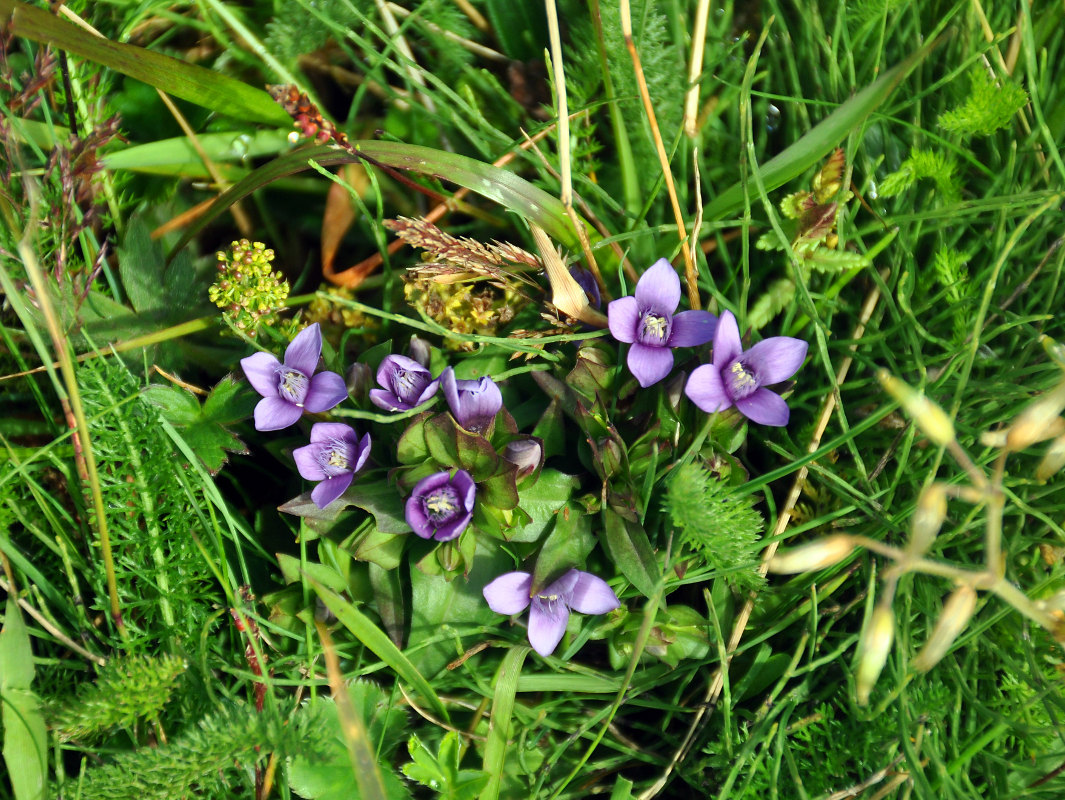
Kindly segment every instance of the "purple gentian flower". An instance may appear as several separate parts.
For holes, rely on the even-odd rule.
[[[608,323],[611,334],[619,341],[631,344],[627,357],[628,367],[642,387],[647,387],[666,377],[675,362],[670,348],[703,344],[713,338],[718,319],[710,312],[691,310],[675,314],[681,295],[680,279],[668,260],[661,258],[644,273],[637,283],[634,294],[612,301],[608,306]]]
[[[460,426],[470,431],[483,434],[488,429],[502,406],[502,398],[499,388],[491,378],[486,376],[473,380],[457,380],[453,368],[447,366],[440,376],[440,384],[453,416]]]
[[[714,337],[712,363],[698,367],[692,372],[684,392],[701,409],[709,413],[728,409],[734,405],[752,421],[769,426],[785,426],[791,413],[782,397],[763,387],[785,381],[796,372],[804,361],[808,347],[807,342],[793,337],[771,337],[756,344],[748,350],[743,351],[737,321],[731,311],[724,311]]]
[[[552,584],[532,594],[532,574],[518,571],[503,574],[484,587],[483,594],[490,608],[497,613],[511,615],[519,613],[531,605],[528,628],[528,637],[531,645],[541,656],[548,656],[553,652],[565,633],[571,609],[586,614],[604,614],[619,607],[620,601],[604,580],[587,572],[571,569]]]
[[[355,474],[364,466],[370,451],[370,436],[366,433],[360,440],[357,434],[350,426],[340,423],[317,423],[312,426],[309,445],[294,449],[292,454],[300,474],[304,479],[321,482],[312,490],[311,498],[319,508],[324,508],[343,494],[350,485]]]
[[[437,392],[439,381],[433,379],[429,370],[417,361],[403,355],[388,355],[382,361],[376,373],[377,384],[385,388],[369,390],[370,400],[377,406],[388,411],[406,411],[414,408],[429,400]]]
[[[262,396],[254,411],[254,426],[259,431],[279,430],[294,424],[304,412],[317,413],[331,409],[347,397],[345,380],[334,372],[324,372],[314,375],[321,353],[322,343],[320,328],[316,322],[302,331],[293,339],[286,350],[283,364],[272,354],[259,352],[240,360],[243,370],[253,388]]]
[[[406,521],[419,537],[440,541],[449,541],[459,536],[466,528],[472,519],[476,490],[475,484],[469,473],[460,469],[452,475],[447,471],[436,473],[425,478],[417,483],[406,503],[405,512]]]

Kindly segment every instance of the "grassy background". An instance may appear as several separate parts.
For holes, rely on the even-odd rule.
[[[194,784],[207,796],[351,796],[352,769],[343,722],[364,721],[389,796],[434,796],[396,771],[413,762],[455,797],[676,797],[1059,797],[1065,785],[1061,651],[1053,636],[988,594],[946,658],[925,675],[911,667],[953,585],[939,576],[905,575],[894,590],[895,640],[868,707],[855,703],[856,644],[882,590],[886,560],[861,549],[822,573],[768,579],[729,663],[719,700],[704,704],[744,601],[717,565],[696,558],[666,577],[667,619],[627,588],[627,635],[587,649],[567,662],[514,655],[523,633],[488,615],[455,625],[430,610],[416,623],[436,629],[401,654],[375,645],[381,575],[273,508],[300,487],[277,458],[286,444],[237,426],[253,457],[237,456],[215,477],[191,453],[188,431],[165,424],[139,393],[158,366],[210,387],[249,352],[244,341],[218,335],[206,294],[216,250],[242,235],[268,242],[297,294],[317,288],[328,181],[311,171],[269,182],[202,229],[184,249],[187,273],[145,284],[122,260],[159,269],[181,232],[140,238],[290,149],[287,124],[253,116],[254,98],[229,113],[211,107],[201,84],[176,105],[216,166],[214,178],[154,89],[81,57],[49,70],[44,47],[20,35],[6,38],[4,76],[12,102],[4,113],[1,358],[0,541],[8,598],[3,669],[6,780],[0,793],[32,798],[31,763],[68,797],[180,797]],[[751,479],[745,488],[771,529],[801,464],[810,470],[783,541],[795,545],[838,530],[902,547],[923,486],[966,483],[966,472],[911,424],[874,379],[878,367],[921,387],[954,418],[959,444],[988,473],[999,452],[980,440],[1062,379],[1038,337],[1061,339],[1064,102],[1061,4],[725,2],[710,9],[696,136],[681,131],[695,1],[632,5],[636,43],[687,226],[736,183],[744,188],[738,207],[702,218],[698,264],[703,303],[745,319],[770,286],[781,294],[762,335],[798,335],[811,341],[811,358],[798,377],[787,430],[752,429],[739,456]],[[294,0],[237,5],[203,2],[69,4],[108,38],[178,57],[252,85],[297,82],[351,138],[381,138],[452,151],[487,163],[513,152],[508,168],[556,197],[561,191],[544,11],[539,3],[475,2],[485,25],[448,0],[408,4],[413,16],[356,0]],[[680,246],[662,172],[614,5],[560,2],[575,192],[638,272]],[[839,217],[840,250],[873,255],[868,266],[801,263],[780,249],[790,229],[778,205],[787,193],[809,187],[814,168],[779,189],[765,188],[762,167],[851,97],[939,34],[946,35],[875,112],[848,125],[839,138],[854,193]],[[1035,480],[1040,449],[1011,456],[1004,476],[1003,555],[1007,577],[1032,598],[1055,604],[1064,573],[1061,477]],[[425,215],[435,203],[388,173],[357,167],[348,178],[359,201],[336,260],[345,267],[379,251],[383,261],[357,298],[382,311],[404,312],[400,277],[411,253],[388,254],[383,218]],[[972,569],[984,564],[986,507],[953,500],[928,558]],[[439,225],[451,233],[535,247],[520,218],[474,195]],[[343,580],[342,623],[327,640],[314,625],[315,589],[306,565],[322,563]],[[65,145],[73,117],[82,138],[117,113],[123,140],[110,141],[91,190],[83,147]],[[327,652],[346,678],[359,678],[351,714],[328,703]],[[151,346],[74,364],[69,357],[144,334],[160,339]],[[595,249],[613,296],[632,291],[612,249]],[[111,618],[102,533],[107,523],[122,633]],[[509,748],[487,721],[514,696]],[[97,465],[92,475],[67,420],[81,418]],[[14,708],[47,723],[50,732],[15,734]],[[653,620],[645,656],[626,674],[642,621]],[[369,335],[402,342],[412,329],[386,320]],[[361,328],[337,346],[341,361],[366,348]],[[833,392],[838,402],[821,438],[815,421]],[[483,641],[490,645],[449,671],[442,666]],[[877,298],[861,336],[854,328],[870,293]],[[404,661],[429,684],[408,701],[412,677]],[[1006,84],[1024,89],[1028,99],[1011,108]],[[22,375],[63,355],[67,368]],[[426,176],[421,184],[450,195],[454,186]],[[846,357],[854,362],[842,385],[834,377]],[[28,630],[18,634],[14,586]],[[522,130],[545,138],[524,150]]]

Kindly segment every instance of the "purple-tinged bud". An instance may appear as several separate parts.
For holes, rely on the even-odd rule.
[[[349,367],[346,377],[346,384],[349,395],[357,399],[361,399],[366,397],[372,383],[373,375],[371,368],[366,364],[359,362],[355,362]]]
[[[411,335],[408,350],[410,357],[424,367],[428,368],[430,364],[431,355],[429,342],[415,335]]]
[[[516,479],[520,480],[534,472],[542,466],[544,452],[541,440],[533,436],[515,440],[506,445],[503,454],[503,458],[516,466]]]

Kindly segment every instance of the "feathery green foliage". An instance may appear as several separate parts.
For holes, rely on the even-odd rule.
[[[721,573],[733,585],[742,590],[756,589],[763,581],[756,568],[758,553],[761,548],[759,536],[764,527],[763,517],[752,508],[748,499],[740,495],[724,481],[714,478],[704,467],[688,463],[676,469],[667,480],[667,489],[663,503],[663,509],[673,525],[682,530],[681,540],[704,557],[712,569]]]
[[[909,189],[918,181],[927,179],[932,181],[945,202],[954,202],[961,192],[957,175],[959,168],[956,158],[952,155],[936,151],[914,148],[907,159],[902,163],[897,171],[885,176],[877,190],[882,197],[892,197],[900,195]]]
[[[173,656],[154,657],[134,655],[112,658],[100,671],[95,681],[81,684],[73,697],[55,703],[50,726],[61,741],[93,739],[113,728],[131,728],[140,720],[153,721],[169,700],[180,677],[186,668],[185,659]]]
[[[942,114],[938,120],[938,125],[946,130],[967,135],[988,136],[1010,124],[1011,119],[1029,102],[1027,92],[1011,80],[994,78],[984,69],[977,69],[972,72],[970,93],[961,105]]]

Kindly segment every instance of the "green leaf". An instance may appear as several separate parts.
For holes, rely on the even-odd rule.
[[[429,458],[429,449],[426,439],[425,426],[430,414],[426,413],[415,417],[401,436],[397,446],[397,459],[399,463],[405,465],[420,464]]]
[[[417,690],[436,716],[445,721],[449,721],[449,713],[432,687],[415,666],[373,622],[338,594],[310,578],[311,584],[317,594],[340,621],[361,643],[394,671],[399,677]]]
[[[579,478],[553,469],[543,469],[536,483],[521,490],[519,494],[519,505],[530,516],[530,522],[516,534],[508,537],[510,541],[529,542],[537,541],[552,523],[554,519],[580,484]]]
[[[347,580],[333,567],[317,563],[306,561],[301,562],[299,558],[283,553],[277,553],[276,555],[283,578],[286,584],[299,583],[305,575],[338,592],[346,591],[348,587]]]
[[[275,103],[269,94],[219,72],[136,46],[114,42],[92,35],[78,26],[42,9],[17,0],[0,0],[0,21],[10,20],[13,33],[90,60],[195,104],[232,117],[289,128],[292,124],[289,115]]]
[[[164,418],[171,424],[180,429],[183,438],[212,475],[217,474],[226,463],[227,451],[245,455],[248,451],[243,443],[226,425],[246,418],[251,415],[257,397],[246,384],[235,381],[231,376],[226,376],[215,386],[202,406],[190,391],[173,386],[151,385],[143,390],[142,397],[160,409]]]
[[[534,574],[534,587],[543,587],[569,569],[575,567],[583,567],[588,556],[594,548],[596,541],[591,532],[591,521],[589,516],[578,503],[571,502],[566,504],[559,513],[554,516],[554,528],[545,541],[537,558]]]
[[[140,216],[135,214],[129,222],[122,242],[117,248],[119,271],[124,289],[131,305],[139,313],[165,307],[166,302],[162,277],[165,270],[165,259],[161,246],[150,238],[150,232]]]
[[[43,800],[45,793],[48,753],[47,732],[39,700],[31,690],[34,669],[30,638],[15,597],[8,595],[3,626],[0,632],[0,718],[3,724],[3,757],[7,767],[15,800]]]
[[[288,769],[289,787],[307,800],[358,800],[362,797],[352,772],[352,766],[335,703],[331,699],[319,697],[315,702],[322,759],[313,759],[297,754]],[[380,770],[388,800],[406,800],[410,794],[405,784],[387,765],[386,760],[394,749],[406,726],[406,716],[403,711],[390,703],[387,693],[370,681],[356,680],[349,683],[348,692],[353,708],[362,718],[368,730],[371,745],[379,755]]]
[[[408,612],[405,597],[398,570],[394,568],[386,569],[375,563],[369,563],[369,578],[374,591],[375,607],[390,638],[398,647],[402,647]]]
[[[348,504],[354,505],[370,513],[374,518],[379,533],[388,534],[410,533],[411,529],[405,518],[404,503],[396,487],[384,480],[373,482],[361,482],[357,479],[352,485],[339,499]]]
[[[200,155],[187,137],[176,137],[109,151],[101,160],[105,168],[111,170],[123,169],[154,172],[168,171],[188,177],[208,175]],[[213,133],[200,133],[197,137],[197,143],[212,162],[239,161],[273,155],[291,149],[287,131],[272,129],[248,133],[237,131]]]
[[[660,578],[660,570],[646,533],[641,525],[624,519],[611,509],[604,507],[602,513],[604,528],[601,540],[610,558],[635,588],[648,598],[653,597]]]
[[[358,560],[368,562],[386,570],[395,570],[402,561],[402,554],[407,542],[408,534],[397,534],[381,532],[378,528],[374,527],[356,543],[353,554]]]
[[[416,145],[375,140],[358,140],[351,143],[360,153],[386,166],[432,176],[443,176],[449,181],[479,194],[541,227],[557,242],[573,250],[581,249],[580,240],[569,219],[564,207],[557,198],[507,170],[465,156]],[[220,195],[209,208],[188,227],[172,252],[172,257],[234,203],[281,178],[309,169],[311,161],[324,167],[365,161],[357,155],[328,146],[312,146],[286,154],[262,166]],[[597,231],[583,222],[592,246],[602,238]]]

